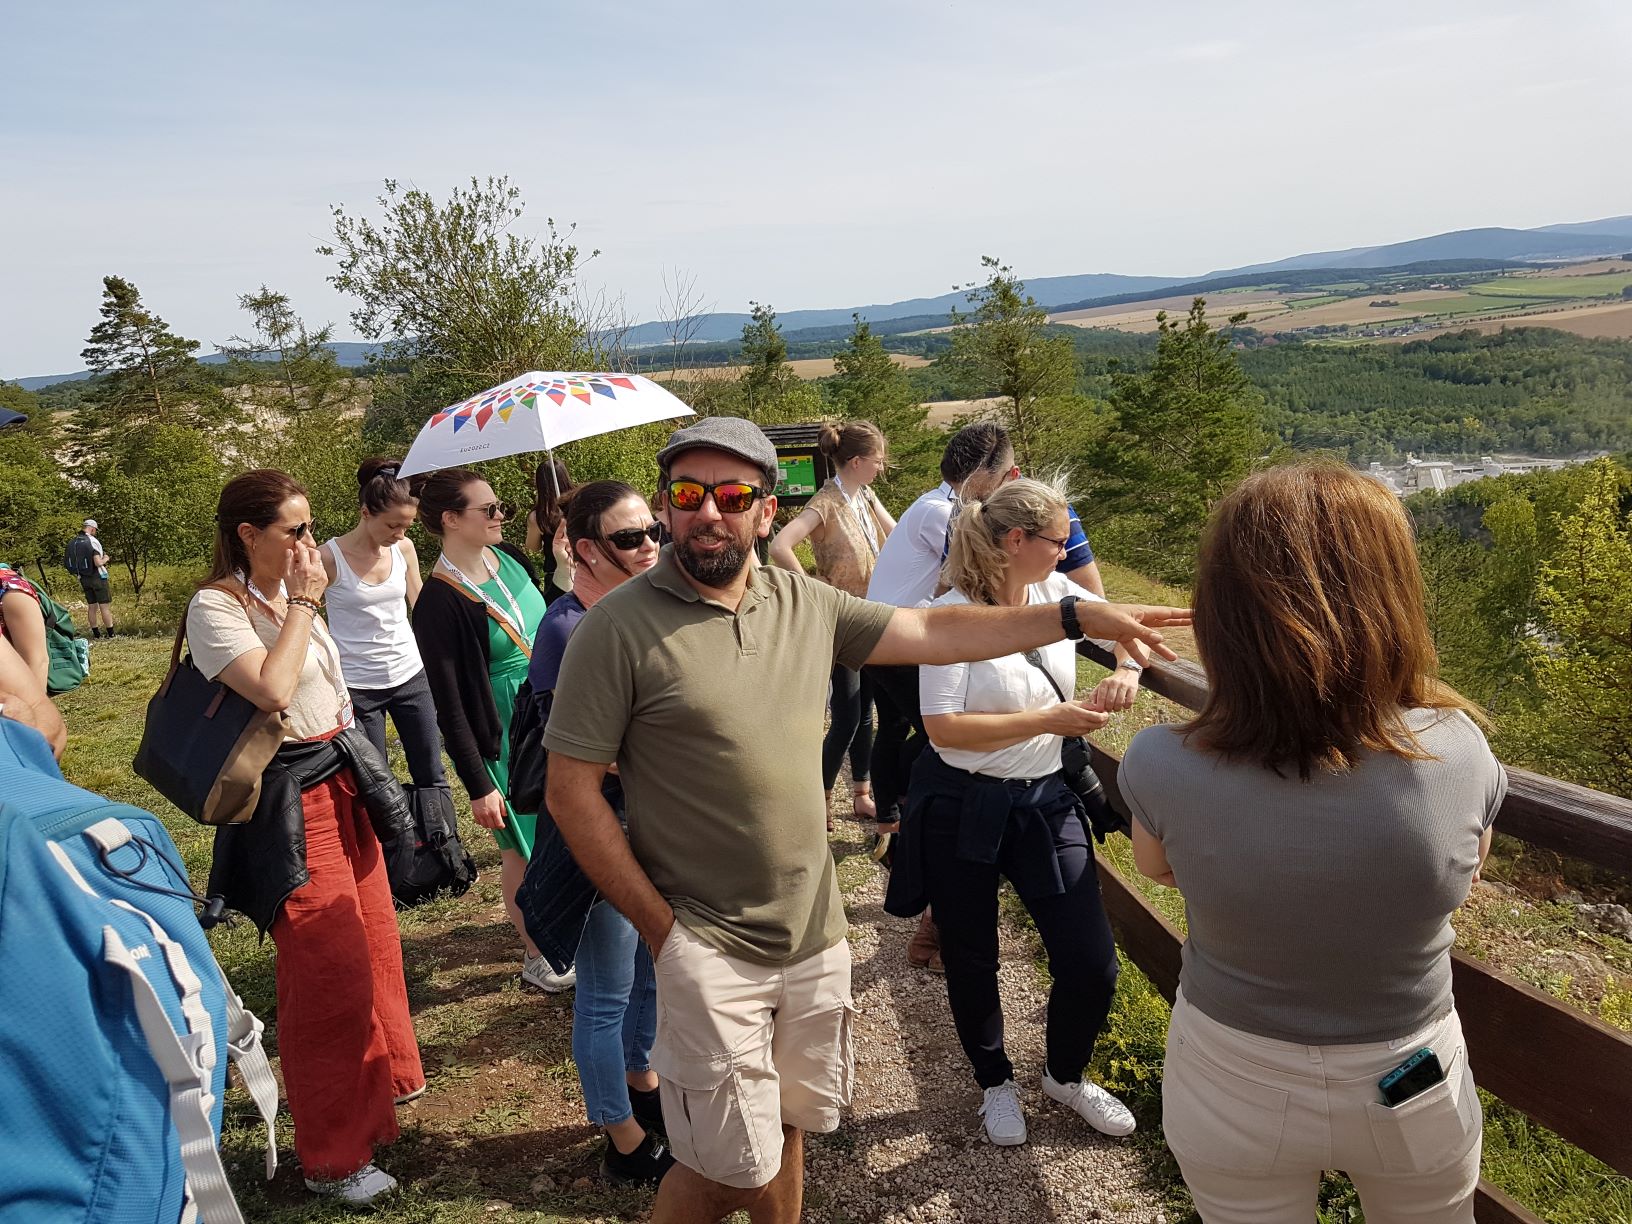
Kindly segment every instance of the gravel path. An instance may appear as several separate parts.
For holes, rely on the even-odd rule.
[[[857,1084],[851,1112],[838,1134],[811,1139],[806,1170],[806,1218],[836,1224],[897,1224],[951,1221],[1014,1222],[1107,1220],[1135,1224],[1164,1224],[1156,1198],[1143,1187],[1139,1160],[1125,1143],[1099,1135],[1080,1118],[1042,1095],[1039,1085],[1044,1059],[1044,992],[1025,938],[1012,929],[1003,931],[1000,976],[1009,1055],[1014,1060],[1027,1118],[1028,1144],[1002,1149],[986,1142],[978,1113],[981,1097],[953,1031],[942,978],[909,965],[904,952],[915,923],[882,912],[884,873],[872,868],[860,884],[847,892],[854,960],[854,995],[860,1014],[857,1035]],[[841,820],[839,837],[853,844],[861,840],[860,826]]]

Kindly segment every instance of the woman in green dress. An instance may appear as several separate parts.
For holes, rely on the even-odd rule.
[[[500,849],[503,893],[507,912],[524,946],[522,982],[551,992],[573,985],[573,974],[555,975],[528,936],[515,899],[532,847],[538,815],[513,811],[508,802],[509,728],[517,692],[527,673],[533,639],[546,608],[523,557],[501,540],[508,509],[481,475],[465,469],[447,469],[424,476],[415,486],[420,522],[443,546],[414,610],[413,627],[437,708],[438,722],[448,756],[471,797],[475,823],[492,830]]]

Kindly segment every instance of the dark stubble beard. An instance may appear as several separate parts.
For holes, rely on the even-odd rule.
[[[725,589],[740,574],[748,560],[749,539],[731,532],[722,524],[707,528],[700,528],[688,534],[683,541],[677,541],[675,549],[677,558],[688,575],[699,584],[712,589]],[[699,538],[713,538],[727,541],[726,546],[715,552],[701,553],[693,550],[691,542]]]

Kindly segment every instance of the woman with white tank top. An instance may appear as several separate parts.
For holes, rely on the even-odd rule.
[[[422,584],[415,548],[405,533],[415,516],[417,504],[406,481],[396,477],[400,461],[377,458],[365,460],[358,470],[360,509],[358,525],[342,536],[327,541],[320,552],[329,580],[326,602],[330,632],[339,649],[344,680],[352,696],[356,721],[383,756],[386,752],[385,719],[388,712],[400,737],[415,788],[446,787],[434,702],[408,615]]]

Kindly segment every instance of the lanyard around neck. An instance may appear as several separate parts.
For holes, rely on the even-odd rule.
[[[877,536],[877,525],[871,514],[871,510],[866,501],[867,486],[861,486],[853,494],[847,491],[839,477],[836,473],[832,478],[847,508],[855,519],[871,552],[876,556],[880,547]],[[855,504],[859,499],[863,504],[859,510]]]
[[[504,581],[498,567],[487,562],[485,549],[481,556],[485,566],[489,571],[491,580],[497,583],[508,605],[508,612],[503,608],[477,584],[473,582],[442,553],[439,557],[439,562],[460,585],[480,599],[497,617],[510,625],[518,639],[526,638],[526,630],[523,615],[516,599]]]

